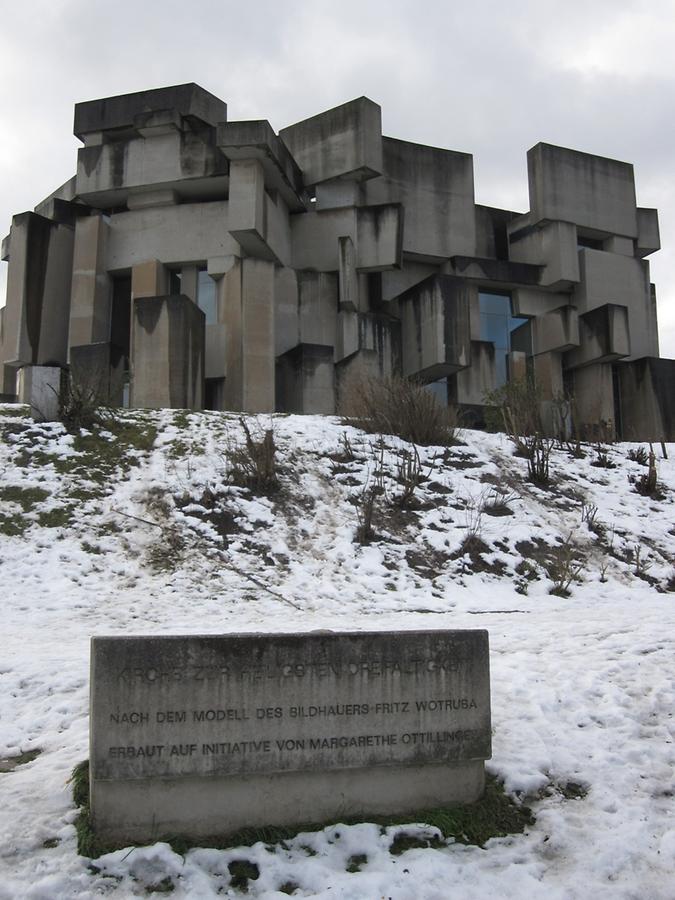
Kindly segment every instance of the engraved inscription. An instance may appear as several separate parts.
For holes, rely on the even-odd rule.
[[[429,763],[490,758],[489,676],[486,632],[411,632],[338,635],[262,635],[215,637],[94,639],[92,671],[92,767],[98,780],[255,773]]]

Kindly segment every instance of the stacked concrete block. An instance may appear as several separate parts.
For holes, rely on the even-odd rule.
[[[69,363],[75,380],[100,383],[111,399],[121,397],[118,384],[131,377],[131,404],[219,408],[255,412],[332,412],[340,385],[350,373],[397,374],[429,383],[481,420],[488,395],[509,378],[535,377],[547,417],[565,391],[575,390],[578,424],[589,432],[612,427],[618,433],[675,435],[664,388],[675,363],[659,359],[655,292],[645,257],[661,247],[657,212],[636,206],[634,173],[630,164],[541,143],[528,151],[529,210],[519,212],[475,204],[472,155],[413,143],[382,134],[380,106],[363,96],[275,132],[268,120],[227,122],[227,104],[195,84],[187,84],[76,104],[74,133],[82,140],[76,175],[29,212],[15,218],[1,255],[9,264],[7,303],[0,322],[0,395],[16,397],[16,374],[22,367]]]

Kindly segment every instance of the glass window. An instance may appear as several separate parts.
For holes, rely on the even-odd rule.
[[[197,303],[200,309],[205,313],[205,325],[217,324],[218,319],[217,314],[216,291],[216,284],[205,268],[199,270],[198,274],[197,297]]]
[[[522,350],[531,354],[531,338],[528,319],[512,316],[511,299],[508,294],[496,294],[479,292],[480,321],[480,339],[492,343],[495,349],[495,387],[505,384],[508,379],[508,355],[512,350]]]

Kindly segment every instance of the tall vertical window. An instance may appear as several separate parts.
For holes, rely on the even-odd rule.
[[[208,325],[216,324],[218,319],[217,314],[216,286],[215,282],[208,273],[206,268],[201,268],[198,273],[197,296],[197,304],[205,315],[205,324]]]
[[[496,294],[479,292],[480,314],[480,340],[493,343],[495,350],[495,386],[499,387],[508,381],[508,355],[512,349],[527,352],[528,339],[525,332],[529,332],[529,319],[512,316],[511,297],[506,294]]]

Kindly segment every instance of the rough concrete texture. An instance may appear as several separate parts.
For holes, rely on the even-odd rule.
[[[416,810],[430,803],[467,802],[479,798],[483,785],[483,761],[491,756],[489,664],[487,631],[431,631],[425,632],[331,633],[92,639],[90,787],[93,825],[102,838],[147,840],[167,833],[197,835],[224,833],[246,825],[300,822],[315,818]]]
[[[58,367],[38,366],[25,366],[18,370],[16,377],[16,390],[18,402],[28,404],[32,415],[36,421],[57,421],[59,417],[59,401],[62,369]]]
[[[472,155],[382,136],[380,107],[364,96],[275,132],[268,121],[226,122],[226,104],[192,83],[77,104],[74,131],[82,140],[76,175],[15,222],[1,252],[9,267],[0,349],[4,396],[11,390],[17,367],[66,362],[71,348],[114,344],[125,352],[133,343],[127,303],[120,300],[119,283],[131,275],[134,298],[180,292],[196,302],[199,272],[204,269],[217,281],[217,318],[206,327],[203,338],[204,374],[210,381],[207,402],[220,408],[266,412],[299,407],[291,360],[305,358],[307,345],[333,347],[333,376],[321,376],[321,395],[358,361],[374,372],[400,374],[423,381],[446,379],[447,395],[466,408],[484,405],[486,393],[502,385],[505,337],[498,341],[482,316],[477,291],[500,294],[511,303],[511,315],[532,318],[528,345],[507,347],[506,353],[526,353],[525,369],[536,372],[535,357],[560,353],[566,385],[575,367],[623,357],[627,339],[630,361],[659,356],[655,292],[645,257],[660,247],[657,211],[636,206],[633,168],[630,164],[541,143],[528,151],[529,211],[511,211],[475,204]],[[611,353],[601,356],[592,317],[579,329],[574,319],[610,305],[627,309],[627,332]],[[641,408],[632,402],[619,417],[639,434]],[[441,278],[454,277],[453,299],[446,300],[428,285]],[[180,371],[184,360],[165,344],[151,351]],[[168,340],[167,329],[153,331],[154,342]],[[593,392],[589,372],[577,385]],[[512,356],[511,377],[524,368]],[[329,409],[334,405],[321,399],[309,406]]]
[[[203,404],[204,376],[204,314],[188,297],[178,296],[138,298],[133,302],[132,331],[132,376],[131,403],[140,408],[164,408],[200,409]]]

